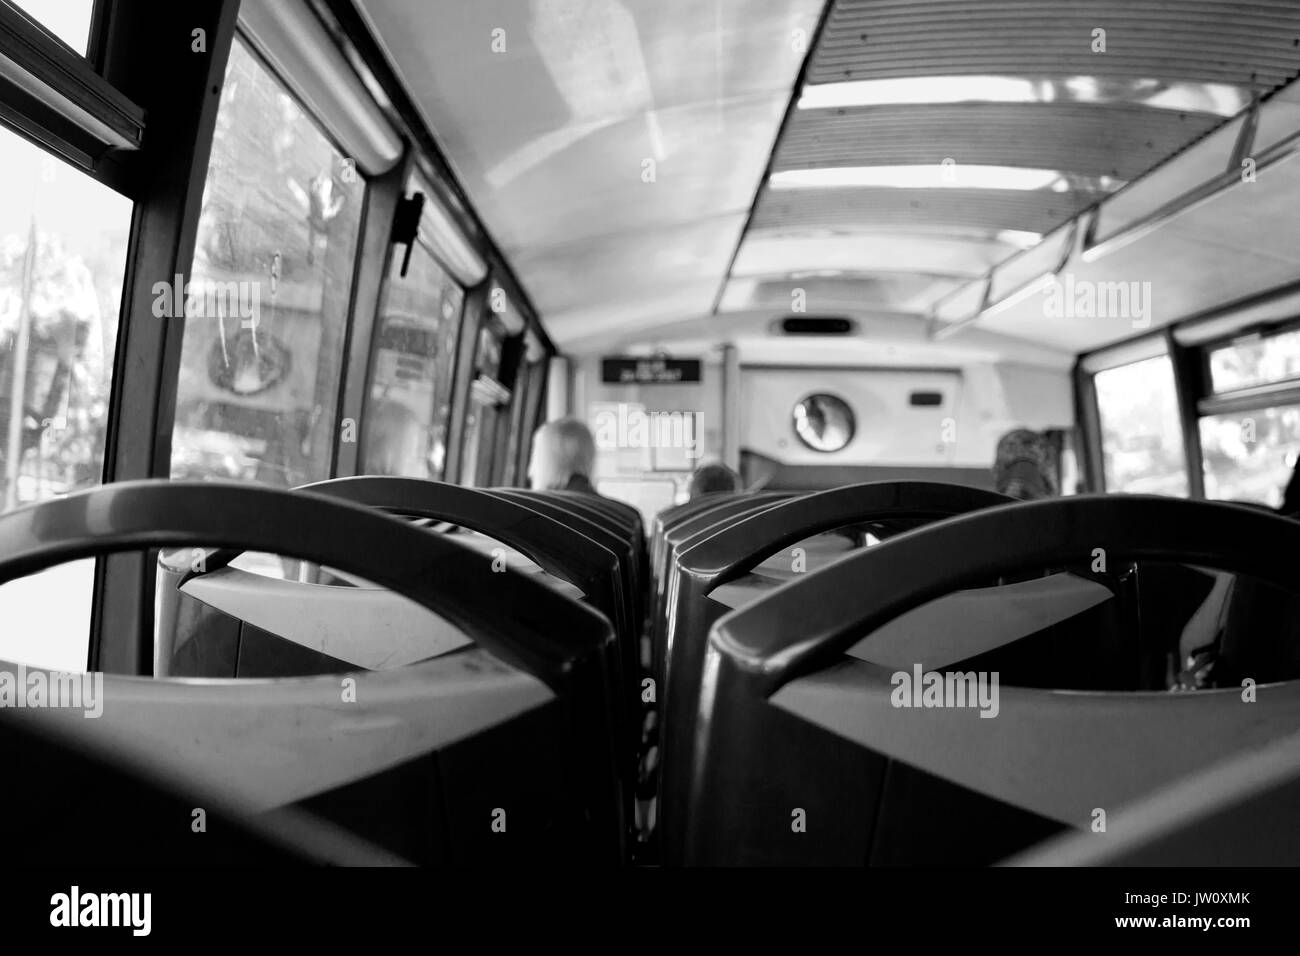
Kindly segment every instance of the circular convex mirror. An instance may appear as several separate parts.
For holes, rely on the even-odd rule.
[[[827,393],[815,393],[800,400],[793,408],[793,424],[796,435],[805,446],[814,451],[828,453],[839,451],[848,445],[855,433],[855,419],[853,411],[843,399]]]

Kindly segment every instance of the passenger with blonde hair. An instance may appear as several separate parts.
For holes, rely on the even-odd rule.
[[[542,490],[566,490],[597,494],[591,480],[595,465],[596,447],[591,431],[583,422],[571,417],[546,423],[539,428],[534,436],[528,475],[532,488]]]

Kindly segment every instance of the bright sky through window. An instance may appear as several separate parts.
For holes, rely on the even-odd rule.
[[[86,53],[94,4],[93,0],[13,0],[14,4],[38,21],[48,30],[82,56]]]

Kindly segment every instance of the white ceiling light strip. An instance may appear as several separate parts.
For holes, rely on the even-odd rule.
[[[1119,80],[1084,76],[1058,77],[986,76],[939,76],[888,78],[806,86],[796,107],[801,110],[881,106],[974,103],[1034,104],[1039,103],[1068,103],[1102,105],[1130,105],[1183,112],[1193,112],[1230,117],[1250,104],[1250,90],[1228,83],[1173,82],[1153,79]]]
[[[1026,167],[948,163],[888,166],[825,167],[779,171],[772,174],[768,182],[773,189],[828,188],[904,188],[917,189],[940,188],[983,189],[1032,191],[1047,189],[1058,192],[1084,189],[1088,191],[1113,191],[1125,183],[1109,176],[1083,177],[1061,171]]]

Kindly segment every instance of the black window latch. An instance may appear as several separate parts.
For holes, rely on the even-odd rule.
[[[406,246],[400,273],[402,277],[406,277],[414,243],[417,239],[425,198],[423,192],[416,192],[404,198],[398,204],[394,220],[391,241],[395,244],[402,244]]]

